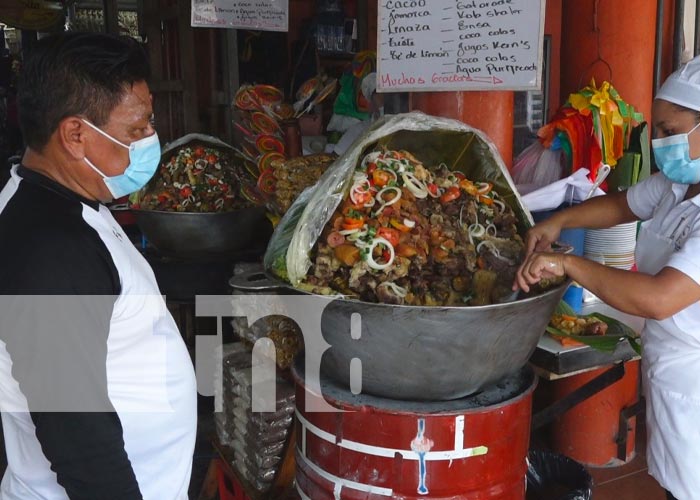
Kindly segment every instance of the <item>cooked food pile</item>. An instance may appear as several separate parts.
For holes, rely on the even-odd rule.
[[[395,304],[435,306],[484,305],[498,302],[511,295],[511,285],[524,251],[523,242],[516,229],[517,217],[488,182],[474,182],[460,172],[449,170],[444,164],[427,166],[409,152],[388,150],[368,153],[356,169],[351,187],[345,199],[324,229],[312,252],[312,266],[301,287],[318,293],[351,295],[365,301]]]
[[[608,328],[607,324],[594,316],[584,317],[562,314],[553,314],[550,320],[550,325],[560,331],[568,335],[584,336],[605,335]]]
[[[286,160],[276,160],[271,162],[270,174],[274,177],[274,188],[271,194],[275,207],[279,214],[283,214],[289,209],[293,202],[305,188],[316,183],[326,169],[336,158],[332,155],[323,153],[293,158]]]
[[[155,176],[139,194],[137,202],[133,203],[132,207],[147,210],[190,212],[224,212],[243,207],[251,197],[244,194],[247,188],[242,188],[235,170],[230,164],[228,156],[217,149],[203,146],[186,146],[175,151],[168,158],[164,158]]]

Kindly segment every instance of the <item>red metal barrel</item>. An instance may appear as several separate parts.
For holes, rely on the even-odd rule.
[[[537,381],[531,370],[525,368],[480,393],[459,400],[436,402],[405,402],[364,395],[357,395],[326,380],[322,381],[322,392],[326,402],[342,412],[307,412],[307,402],[318,402],[319,396],[308,389],[298,363],[295,367],[297,415],[297,490],[302,499],[322,500],[399,498],[404,499],[523,500],[525,496],[528,445],[530,433],[532,395]]]

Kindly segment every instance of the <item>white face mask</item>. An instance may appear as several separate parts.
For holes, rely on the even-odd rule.
[[[131,143],[127,145],[114,138],[88,121],[83,119],[82,121],[115,143],[129,150],[129,164],[123,174],[110,177],[101,172],[87,157],[83,158],[87,164],[102,177],[114,200],[137,191],[147,184],[154,174],[159,164],[161,153],[160,145],[157,133]]]

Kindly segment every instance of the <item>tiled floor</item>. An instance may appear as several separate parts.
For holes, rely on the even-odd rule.
[[[587,468],[594,480],[593,500],[666,500],[665,492],[647,472],[646,453],[646,429],[642,420],[639,424],[636,431],[636,457],[628,463],[622,466],[609,468]]]

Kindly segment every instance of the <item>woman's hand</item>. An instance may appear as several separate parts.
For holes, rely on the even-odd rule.
[[[554,220],[550,218],[532,227],[526,234],[525,244],[526,256],[528,256],[534,252],[545,252],[551,250],[551,244],[555,242],[560,235],[562,226]]]
[[[515,281],[513,285],[513,290],[521,289],[525,292],[530,291],[530,285],[536,284],[543,279],[558,277],[566,275],[565,258],[565,254],[557,253],[541,253],[535,252],[528,255],[517,271]]]

